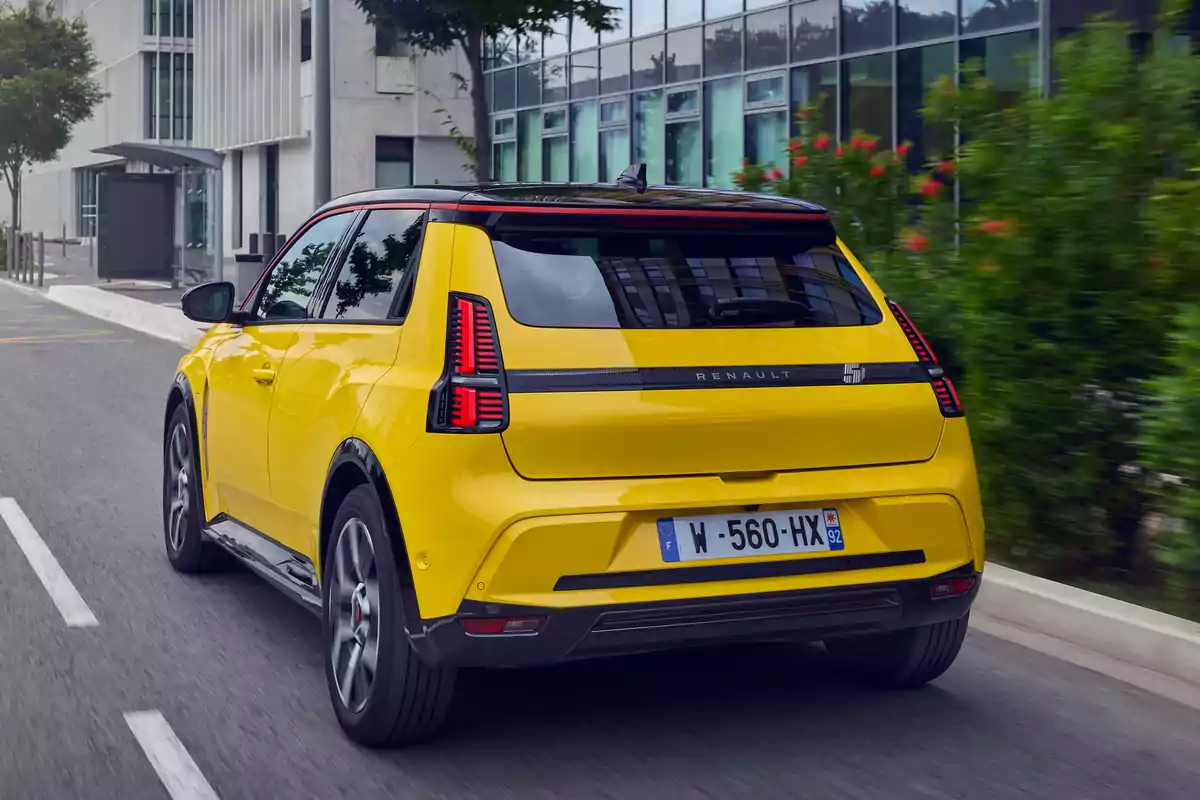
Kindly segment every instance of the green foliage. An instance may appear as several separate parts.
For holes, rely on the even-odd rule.
[[[95,107],[106,95],[90,77],[97,65],[85,24],[79,20],[65,20],[52,15],[53,6],[41,0],[30,0],[22,9],[0,4],[0,168],[10,189],[13,205],[13,223],[19,225],[19,199],[22,171],[29,164],[53,160],[67,143],[75,125],[91,117]]]
[[[491,132],[484,89],[484,52],[486,39],[503,35],[552,34],[555,22],[571,17],[597,31],[611,30],[614,21],[612,15],[616,9],[598,0],[422,0],[354,0],[373,24],[389,28],[420,51],[444,52],[456,46],[461,47],[470,67],[470,89],[473,107],[474,138],[473,159],[477,179],[483,182],[491,179]]]
[[[1169,371],[1153,379],[1149,386],[1154,399],[1144,418],[1142,440],[1145,464],[1163,477],[1153,483],[1168,514],[1180,523],[1163,534],[1156,543],[1156,554],[1166,563],[1180,570],[1187,577],[1180,583],[1200,586],[1200,304],[1191,304],[1181,312],[1171,336],[1171,346],[1168,356]]]

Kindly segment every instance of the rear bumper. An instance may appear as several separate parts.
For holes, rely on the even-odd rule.
[[[424,622],[424,633],[411,639],[415,648],[427,663],[471,667],[523,667],[589,658],[746,640],[785,639],[817,640],[841,636],[904,629],[965,616],[978,592],[981,576],[969,565],[930,579],[787,592],[741,595],[704,599],[565,608],[548,608],[464,601],[457,615]],[[472,636],[465,631],[459,620],[473,618],[536,618],[545,618],[537,634]],[[936,582],[953,577],[975,577],[970,591],[956,597],[932,599],[931,586]]]

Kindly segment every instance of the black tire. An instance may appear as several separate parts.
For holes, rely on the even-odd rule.
[[[412,743],[432,738],[444,723],[455,691],[456,669],[429,666],[415,653],[405,633],[400,575],[379,499],[371,486],[360,485],[347,494],[335,517],[324,559],[322,580],[327,686],[339,722],[349,738],[367,747],[386,747]],[[347,525],[357,520],[364,524],[373,553],[372,560],[377,590],[367,605],[358,605],[361,616],[355,616],[351,599],[338,603],[334,596],[335,586],[346,586],[350,582],[369,587],[371,567],[366,565],[359,575],[344,552],[345,578],[337,578],[337,552],[343,533],[350,535]],[[375,672],[358,672],[347,682],[344,677],[358,636],[343,640],[338,636],[339,621],[354,628],[360,619],[368,620],[364,641],[374,632]],[[371,678],[361,696],[354,693],[369,673]],[[349,700],[343,698],[338,680],[348,683]],[[371,649],[369,645],[354,663],[359,664]]]
[[[954,662],[961,648],[968,626],[969,614],[960,618],[893,632],[826,640],[825,645],[832,658],[859,680],[875,687],[889,689],[909,689],[921,686],[941,676]]]
[[[173,412],[164,442],[163,481],[162,498],[163,502],[164,542],[169,560],[174,569],[183,573],[197,573],[212,569],[219,561],[218,546],[204,539],[201,532],[203,513],[200,491],[200,477],[194,444],[193,421],[187,407],[181,403]],[[176,502],[182,499],[185,504],[177,507]],[[181,515],[176,521],[176,513]]]

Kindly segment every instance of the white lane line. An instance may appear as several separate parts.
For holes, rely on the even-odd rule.
[[[86,627],[98,625],[98,620],[78,592],[36,530],[13,498],[0,498],[0,515],[68,626],[73,627]]]
[[[172,800],[219,800],[218,796],[204,777],[200,770],[161,713],[155,710],[125,713],[125,720]]]

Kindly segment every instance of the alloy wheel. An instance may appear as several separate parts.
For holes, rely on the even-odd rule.
[[[344,707],[357,714],[365,707],[370,698],[376,674],[379,648],[379,585],[373,541],[369,530],[361,518],[355,517],[348,520],[339,532],[335,547],[330,593],[330,612],[333,629],[330,656],[338,692]]]
[[[169,545],[174,553],[180,553],[184,544],[190,511],[190,470],[191,462],[190,445],[185,424],[178,424],[172,431],[167,461],[167,476],[169,499],[167,521],[167,532]]]

